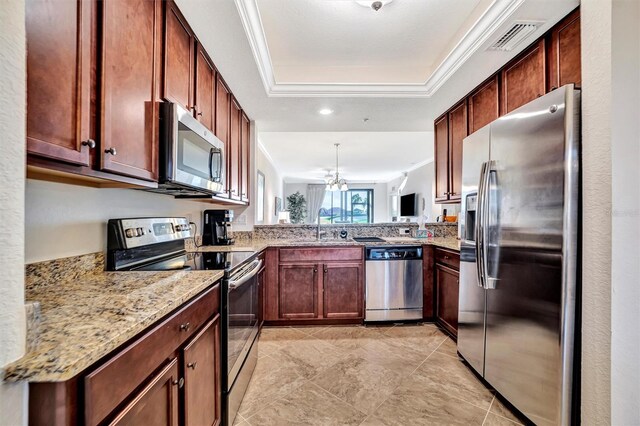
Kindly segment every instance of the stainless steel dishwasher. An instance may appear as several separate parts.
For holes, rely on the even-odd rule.
[[[423,300],[422,247],[416,246],[386,246],[382,247],[366,247],[366,306],[365,321],[384,321],[413,320],[422,318]]]

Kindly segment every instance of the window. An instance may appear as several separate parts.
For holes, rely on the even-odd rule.
[[[325,224],[336,223],[373,223],[373,189],[352,189],[344,192],[340,191],[327,191],[320,211],[320,221]]]

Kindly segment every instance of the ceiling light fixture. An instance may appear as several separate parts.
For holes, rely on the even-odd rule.
[[[322,115],[329,115],[333,113],[333,110],[332,110],[328,108],[324,108],[317,111]]]
[[[335,191],[339,190],[344,192],[348,190],[348,186],[346,180],[340,178],[339,173],[339,148],[340,144],[335,142],[336,152],[336,172],[334,177],[329,173],[326,177],[325,175],[326,191]]]
[[[374,10],[374,11],[378,11],[384,6],[392,2],[394,0],[378,0],[374,1],[370,0],[356,0],[356,3],[364,7],[370,8]]]

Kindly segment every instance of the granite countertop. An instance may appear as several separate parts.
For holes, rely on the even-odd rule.
[[[325,246],[329,247],[334,246],[378,246],[401,245],[432,245],[438,247],[459,251],[459,240],[455,237],[438,237],[424,238],[395,237],[391,238],[384,238],[386,242],[357,242],[351,239],[327,239],[317,240],[313,239],[307,240],[283,239],[253,240],[245,241],[229,246],[208,246],[192,247],[193,251],[213,252],[228,251],[254,251],[258,252],[270,247],[291,247],[308,246],[321,247]]]
[[[223,271],[110,272],[104,271],[104,256],[99,253],[26,266],[26,299],[37,301],[41,304],[40,321],[29,337],[34,340],[30,350],[24,357],[3,368],[4,380],[13,382],[23,380],[34,382],[65,381],[75,376],[222,278]]]

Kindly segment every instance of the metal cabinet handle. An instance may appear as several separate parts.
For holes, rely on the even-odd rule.
[[[316,273],[319,271],[316,269],[314,269],[313,272]]]
[[[181,324],[179,328],[181,332],[182,331],[188,331],[190,327],[190,323],[188,322],[184,324]]]
[[[187,363],[187,368],[191,368],[191,369],[195,370],[197,365],[197,362],[193,362],[191,363]]]
[[[179,378],[181,379],[172,381],[172,385],[176,385],[180,388],[182,388],[184,384],[184,378]]]
[[[107,149],[106,148],[104,152],[107,154],[110,154],[114,156],[118,155],[117,154],[117,151],[115,147],[110,147],[112,148]]]
[[[96,143],[95,140],[91,139],[87,139],[89,140],[83,141],[81,143],[82,146],[87,146],[91,149],[93,149],[96,147]]]
[[[197,116],[201,116],[204,114],[202,112],[198,112],[197,115]]]

